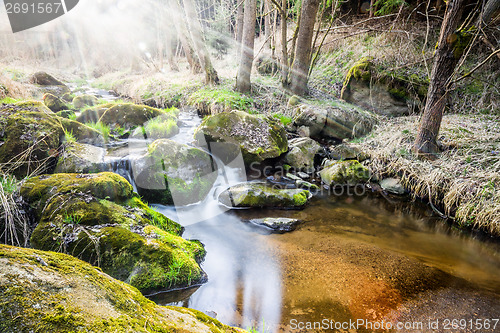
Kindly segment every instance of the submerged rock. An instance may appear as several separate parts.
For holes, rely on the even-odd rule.
[[[289,152],[285,155],[284,162],[292,167],[295,171],[299,171],[303,170],[308,171],[314,170],[315,157],[322,149],[318,143],[312,139],[307,137],[303,137],[289,140]]]
[[[269,208],[292,209],[299,209],[304,207],[308,202],[311,195],[309,191],[301,189],[279,189],[268,185],[264,183],[254,183],[250,182],[232,186],[220,194],[219,198],[219,202],[225,206],[231,208],[245,207],[256,208]]]
[[[376,122],[375,116],[370,112],[344,102],[338,101],[326,106],[306,105],[302,105],[299,109],[293,123],[292,129],[302,136],[319,139],[342,140],[348,138],[355,138],[363,136],[369,133]]]
[[[67,105],[60,99],[56,96],[52,94],[48,93],[46,93],[42,98],[44,103],[51,111],[56,112],[69,109]]]
[[[204,258],[205,250],[200,242],[186,240],[180,237],[183,228],[177,223],[154,211],[144,204],[137,195],[133,193],[131,185],[122,177],[116,174],[106,172],[97,174],[65,174],[45,175],[28,179],[21,188],[21,194],[32,207],[38,223],[30,238],[31,245],[37,249],[67,253],[100,267],[105,272],[142,290],[183,287],[202,282],[206,278],[198,263]]]
[[[107,151],[103,148],[81,143],[73,142],[64,146],[59,156],[58,162],[55,169],[55,173],[95,173],[109,170],[109,165],[104,160]]]
[[[410,114],[413,109],[420,107],[427,93],[428,83],[414,75],[410,75],[410,77],[399,78],[397,74],[377,70],[373,63],[371,58],[363,58],[356,63],[351,68],[345,78],[341,94],[341,98],[349,102],[374,111],[379,114],[387,116],[400,116]]]
[[[0,331],[7,333],[30,332],[93,332],[97,333],[120,332],[240,332],[242,331],[226,326],[198,311],[185,308],[159,306],[147,299],[135,288],[114,279],[97,268],[92,266],[69,255],[0,245],[0,289],[2,293],[2,302],[0,302]]]
[[[320,173],[321,179],[325,184],[334,186],[337,185],[348,185],[353,186],[368,181],[370,177],[370,173],[368,169],[355,160],[349,160],[347,161],[333,161],[323,169]]]
[[[99,102],[98,98],[92,95],[84,94],[86,95],[81,95],[74,97],[72,101],[73,105],[76,109],[80,109],[86,106],[93,106],[99,104]]]
[[[402,195],[406,193],[406,191],[402,184],[400,180],[396,178],[386,178],[381,181],[380,180],[380,185],[383,190],[389,193],[398,195]]]
[[[252,219],[248,222],[258,225],[264,226],[278,232],[292,232],[301,221],[297,219],[285,218],[272,218],[268,217],[270,218]]]
[[[203,200],[211,189],[217,177],[217,168],[211,156],[204,151],[167,139],[161,139],[155,141],[148,146],[148,152],[144,155],[131,161],[133,175],[139,194],[147,201],[151,203],[173,204],[177,206],[182,206]]]
[[[274,119],[252,115],[242,111],[230,111],[207,117],[198,128],[195,133],[195,138],[199,146],[206,146],[213,142],[221,142],[226,144],[227,148],[223,151],[212,151],[217,155],[226,163],[231,161],[241,151],[245,164],[249,165],[253,162],[261,162],[267,159],[278,157],[288,151],[288,142],[284,128]],[[233,149],[228,149],[230,145]]]

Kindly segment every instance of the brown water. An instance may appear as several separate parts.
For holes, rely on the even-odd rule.
[[[198,289],[188,291],[193,294],[160,294],[152,298],[160,304],[174,304],[195,308],[213,315],[225,323],[247,328],[252,326],[266,332],[311,332],[334,331],[310,328],[298,329],[299,323],[331,321],[342,323],[359,319],[374,321],[423,321],[438,315],[441,322],[447,317],[487,316],[496,318],[500,312],[500,246],[497,241],[451,228],[441,219],[434,217],[424,204],[401,202],[375,195],[360,197],[315,197],[303,211],[246,210],[222,214],[209,220],[187,226],[185,237],[200,239],[206,246],[208,254],[203,266],[209,276],[209,282]],[[269,216],[298,218],[304,221],[293,233],[273,234],[267,230],[242,221],[251,218]],[[175,218],[172,208],[159,207],[161,211]],[[357,326],[354,331],[372,331]],[[478,307],[470,307],[467,302],[474,302]]]

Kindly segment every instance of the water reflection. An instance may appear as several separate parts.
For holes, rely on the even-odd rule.
[[[163,305],[174,305],[190,307],[214,315],[225,324],[247,328],[252,326],[260,329],[265,325],[267,333],[279,324],[281,315],[281,280],[280,267],[275,257],[265,241],[265,237],[259,228],[249,224],[242,223],[240,219],[233,215],[227,213],[202,222],[186,226],[186,230],[183,236],[189,239],[201,239],[207,251],[207,255],[202,266],[209,278],[208,282],[195,291],[191,296],[181,295],[184,299],[174,302],[156,295],[153,299]],[[162,206],[156,206],[157,210],[172,218],[176,217],[174,208]]]

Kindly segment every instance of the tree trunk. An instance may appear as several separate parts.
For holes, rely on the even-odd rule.
[[[281,19],[281,40],[282,48],[281,71],[281,76],[282,86],[286,88],[288,85],[288,77],[289,69],[287,41],[287,6],[288,0],[282,0],[280,15]]]
[[[426,103],[420,124],[414,147],[415,152],[422,155],[431,154],[438,153],[437,138],[447,99],[447,86],[457,64],[460,59],[465,48],[464,43],[458,35],[461,32],[456,32],[459,25],[463,7],[464,0],[449,0],[448,5],[442,25],[435,57],[433,68],[431,74],[431,79]]]
[[[201,69],[201,65],[198,59],[195,55],[193,47],[188,37],[189,32],[187,26],[185,16],[177,0],[170,0],[169,2],[173,13],[178,17],[180,16],[179,20],[178,18],[172,20],[176,29],[178,37],[187,60],[190,68],[193,73],[200,73]]]
[[[374,7],[376,0],[370,0],[369,16],[371,19],[374,15],[375,8]]]
[[[242,40],[242,46],[240,54],[240,62],[236,82],[236,90],[240,92],[250,92],[251,88],[251,82],[250,80],[254,54],[255,25],[256,15],[256,0],[245,0],[243,33]]]
[[[295,56],[292,71],[290,89],[294,94],[301,96],[305,95],[307,88],[307,84],[309,68],[311,56],[312,41],[314,30],[315,22],[319,4],[319,0],[304,0],[301,10],[301,20],[298,33]]]
[[[497,14],[500,9],[500,0],[491,0],[486,3],[486,4],[483,11],[481,19],[482,19],[482,25],[488,25],[493,17],[496,12]]]
[[[270,49],[272,46],[270,37],[272,33],[271,28],[271,20],[272,16],[271,11],[270,0],[264,0],[264,15],[265,13],[264,22],[264,28],[265,32],[264,34],[265,38],[265,42]]]
[[[199,20],[197,14],[195,6],[193,0],[183,0],[185,12],[188,19],[188,25],[190,29],[192,39],[194,43],[195,49],[202,67],[205,72],[205,79],[207,84],[217,84],[219,80],[217,73],[213,67],[210,58],[209,54],[204,42],[202,35],[202,28]]]
[[[237,1],[236,5],[237,5],[236,26],[236,39],[238,47],[238,52],[240,49],[240,45],[241,47],[243,33],[244,19],[244,2],[240,0],[235,0]]]

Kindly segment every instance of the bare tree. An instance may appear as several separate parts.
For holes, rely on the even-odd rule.
[[[242,46],[240,54],[240,62],[236,82],[236,90],[240,92],[249,92],[251,89],[251,83],[250,79],[254,55],[255,23],[256,19],[256,0],[245,0],[243,33],[242,40]]]
[[[465,0],[449,0],[441,29],[429,86],[426,103],[413,149],[417,153],[423,155],[436,154],[439,150],[437,144],[437,139],[448,95],[449,84],[456,67],[469,44],[472,37],[472,32],[470,28],[464,27],[458,29],[462,15]],[[500,0],[489,0],[482,14],[476,24],[488,24],[492,17],[494,12],[498,10]],[[472,31],[476,28],[472,26]]]
[[[306,93],[307,87],[308,75],[311,57],[312,46],[312,42],[316,17],[320,0],[304,0],[302,5],[300,17],[301,17],[299,27],[295,51],[295,55],[292,70],[290,84],[290,90],[295,94],[302,96]]]
[[[217,73],[214,68],[211,62],[210,56],[203,39],[202,32],[202,28],[199,20],[197,15],[196,8],[194,4],[193,0],[183,0],[184,6],[189,27],[194,44],[195,50],[205,74],[206,83],[211,84],[217,84],[219,80]]]

